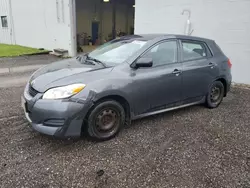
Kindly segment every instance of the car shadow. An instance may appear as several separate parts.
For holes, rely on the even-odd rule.
[[[157,121],[158,119],[165,118],[169,118],[174,116],[175,115],[179,115],[177,116],[184,115],[189,111],[191,110],[193,111],[197,111],[203,108],[205,108],[204,105],[200,104],[201,105],[196,105],[183,108],[170,111],[161,113],[159,114],[149,116],[139,119],[134,120],[130,125],[126,125],[125,129],[129,129],[135,126],[140,125],[145,125],[146,122],[153,121]]]
[[[44,135],[36,132],[32,130],[33,134],[34,134],[33,141],[35,142],[39,142],[43,145],[47,145],[49,149],[50,148],[53,148],[57,150],[60,149],[65,148],[69,148],[66,150],[73,150],[75,147],[72,146],[81,144],[84,148],[84,144],[86,147],[90,144],[96,144],[100,143],[111,142],[118,139],[118,140],[124,138],[118,134],[118,136],[113,139],[106,141],[96,141],[89,138],[84,134],[79,138],[74,138],[62,139],[56,138],[52,136]],[[175,115],[181,116],[191,110],[192,111],[197,111],[205,107],[202,105],[196,105],[194,106],[188,107],[171,111],[155,115],[150,116],[132,121],[131,124],[125,126],[124,128],[128,134],[134,130],[136,127],[136,129],[141,128],[137,126],[146,126],[151,123],[155,121],[157,121],[163,118],[170,118],[174,116]]]

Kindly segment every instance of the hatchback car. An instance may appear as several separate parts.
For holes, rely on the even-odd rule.
[[[132,35],[113,40],[99,47],[90,53],[80,55],[74,58],[66,59],[53,63],[38,70],[33,74],[27,84],[22,97],[22,104],[26,116],[35,131],[48,135],[52,135],[61,138],[78,137],[85,133],[92,138],[99,140],[106,140],[115,136],[125,124],[129,124],[133,120],[147,116],[193,105],[205,103],[209,108],[217,108],[230,89],[231,81],[231,63],[218,46],[215,41],[196,37],[176,35]]]

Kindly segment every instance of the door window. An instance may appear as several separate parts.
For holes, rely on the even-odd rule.
[[[182,49],[183,59],[184,61],[193,60],[201,58],[207,57],[206,49],[204,44],[203,43],[188,41],[182,41],[182,47],[183,51]]]
[[[148,58],[152,58],[154,67],[157,66],[169,64],[176,63],[177,61],[177,53],[178,55],[177,46],[177,41],[166,41],[157,45],[148,51],[143,57]]]

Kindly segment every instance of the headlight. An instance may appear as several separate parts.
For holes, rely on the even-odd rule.
[[[71,85],[60,87],[53,88],[46,91],[43,96],[43,99],[61,99],[70,97],[78,93],[84,89],[86,85],[84,84],[73,84]]]

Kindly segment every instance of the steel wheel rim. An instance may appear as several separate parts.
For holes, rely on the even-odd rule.
[[[213,87],[210,95],[211,99],[211,101],[215,103],[219,101],[221,97],[220,98],[221,94],[221,89],[219,87],[215,86],[216,87]]]
[[[118,127],[120,120],[119,112],[115,109],[111,108],[106,108],[102,110],[97,114],[95,123],[97,131],[104,136],[107,134],[110,135],[114,133],[118,128]]]

